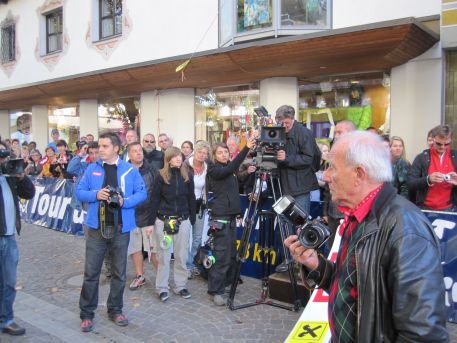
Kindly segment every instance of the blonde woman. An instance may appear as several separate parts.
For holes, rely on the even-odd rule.
[[[189,241],[190,233],[196,219],[196,203],[193,176],[183,162],[181,150],[176,147],[170,147],[165,151],[164,160],[164,167],[160,170],[160,174],[156,179],[152,196],[152,214],[155,225],[148,229],[148,233],[154,232],[156,242],[161,242],[157,252],[158,266],[156,281],[156,290],[161,301],[164,302],[169,299],[168,284],[170,270],[171,248],[172,246],[175,259],[174,264],[174,292],[186,299],[192,297],[186,287],[188,276],[186,265],[189,249]]]
[[[411,164],[406,160],[405,153],[405,147],[404,142],[402,138],[397,136],[390,137],[390,149],[392,166],[393,178],[393,186],[397,189],[397,193],[403,196],[408,199],[409,197],[409,193],[407,185],[407,177]]]

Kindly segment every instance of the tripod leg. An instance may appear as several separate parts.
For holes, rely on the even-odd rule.
[[[260,199],[260,195],[262,188],[262,175],[256,171],[256,177],[254,185],[256,185],[259,180],[260,186],[254,189],[255,198],[256,200],[254,205],[252,198],[251,198],[249,206],[249,212],[253,205],[254,206],[252,213],[248,212],[248,215],[250,215],[246,221],[245,228],[244,228],[238,251],[236,265],[234,275],[234,279],[231,286],[229,296],[227,300],[227,305],[231,310],[235,310],[236,308],[234,305],[234,299],[240,275],[242,263],[245,262],[245,258],[251,234],[257,213],[258,209],[258,204]]]

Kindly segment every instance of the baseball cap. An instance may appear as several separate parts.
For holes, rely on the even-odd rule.
[[[53,134],[57,133],[58,134],[59,133],[58,129],[54,128],[51,130],[51,134]]]

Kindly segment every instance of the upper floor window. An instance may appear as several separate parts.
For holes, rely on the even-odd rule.
[[[271,37],[294,35],[308,33],[331,28],[331,0],[223,0],[219,0],[219,46],[225,46],[240,42]]]
[[[122,0],[99,0],[99,20],[100,26],[99,31],[100,35],[100,39],[106,38],[112,36],[118,35],[122,33]]]
[[[62,43],[63,21],[63,15],[62,8],[57,9],[57,10],[50,13],[45,16],[46,18],[46,53],[50,53],[62,50]]]
[[[1,60],[2,64],[10,62],[15,61],[16,57],[15,52],[15,25],[13,24],[1,28]]]

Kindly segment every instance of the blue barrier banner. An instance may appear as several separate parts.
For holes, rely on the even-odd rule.
[[[73,209],[70,205],[73,193],[74,193],[76,184],[72,180],[45,178],[31,178],[36,188],[36,194],[33,199],[26,201],[22,201],[20,207],[21,217],[24,221],[56,230],[77,235],[83,235],[83,230],[82,225],[85,211]]]
[[[448,317],[448,321],[455,323],[457,323],[457,230],[456,226],[457,220],[457,213],[427,211],[423,211],[433,225],[434,230],[440,241],[441,249],[441,262],[443,267],[444,281],[446,291],[445,295],[445,299]]]

